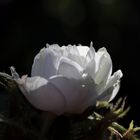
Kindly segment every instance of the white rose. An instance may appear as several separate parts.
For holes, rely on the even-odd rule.
[[[42,49],[35,57],[32,67],[31,77],[24,76],[20,79],[12,66],[11,70],[14,77],[15,77],[20,89],[27,99],[32,105],[38,109],[51,112],[60,115],[64,113],[81,113],[90,106],[95,105],[98,100],[111,101],[116,95],[119,89],[120,85],[119,84],[122,73],[120,69],[111,76],[112,72],[112,62],[110,56],[105,48],[101,48],[96,53],[91,43],[90,47],[84,46],[78,45],[80,46],[71,45],[59,47],[57,44],[51,45],[47,45],[47,47]]]

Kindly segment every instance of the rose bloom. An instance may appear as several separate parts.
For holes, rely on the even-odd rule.
[[[45,111],[51,112],[57,115],[62,115],[60,114],[67,113],[78,114],[82,113],[89,107],[95,105],[97,101],[105,101],[109,102],[115,97],[118,92],[120,85],[120,79],[122,76],[121,70],[119,70],[112,75],[112,62],[109,54],[105,48],[100,48],[96,53],[94,48],[91,43],[90,47],[86,46],[78,45],[80,46],[71,45],[59,47],[57,44],[52,45],[48,45],[48,43],[46,48],[41,49],[39,53],[35,56],[31,72],[31,77],[23,76],[20,79],[12,66],[11,68],[12,74],[17,82],[20,89],[30,103],[36,108],[40,110]]]

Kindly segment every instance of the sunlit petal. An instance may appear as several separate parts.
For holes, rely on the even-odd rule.
[[[95,62],[98,63],[98,67],[95,78],[95,82],[98,84],[101,84],[99,83],[104,82],[104,84],[111,75],[112,71],[112,62],[110,56],[106,50],[107,49],[103,48],[99,50],[98,53],[99,60]]]
[[[41,76],[46,78],[50,78],[49,77],[56,74],[57,64],[60,57],[59,57],[57,53],[56,53],[52,50],[47,48],[43,48],[40,52],[41,53],[37,54],[34,60],[34,62],[32,66],[32,76]]]
[[[65,104],[65,100],[63,96],[63,95],[59,89],[45,79],[41,77],[33,77],[31,78],[26,78],[23,83],[19,85],[20,88],[23,92],[28,101],[35,107],[41,110],[46,111],[55,112],[57,114],[61,114],[64,110]],[[21,80],[23,80],[22,78]]]
[[[58,75],[62,75],[68,78],[81,79],[83,69],[79,64],[75,62],[70,60],[71,59],[65,58],[61,58],[58,69],[57,73]]]

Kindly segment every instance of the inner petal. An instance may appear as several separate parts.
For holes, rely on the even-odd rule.
[[[67,58],[63,57],[60,59],[60,62],[58,68],[57,74],[60,75],[62,75],[68,78],[81,79],[82,75],[83,69],[79,64]]]
[[[43,48],[35,57],[32,67],[32,70],[31,75],[34,76],[39,76],[43,77],[47,79],[51,76],[56,74],[56,69],[58,62],[58,61],[60,57],[57,52],[56,54],[52,49],[47,48]]]
[[[89,49],[89,47],[85,46],[79,46],[81,45],[77,46],[77,48],[81,57],[83,57],[85,59],[88,51]]]
[[[74,46],[70,45],[68,45],[65,50],[64,57],[66,57],[76,62],[80,65],[82,66],[82,62],[83,64],[81,57],[77,48],[74,44]]]
[[[95,55],[95,50],[92,45],[91,47],[90,45],[90,47],[87,53],[86,58],[86,63],[88,63],[92,60],[94,59]]]
[[[96,73],[95,82],[98,84],[102,83],[100,82],[106,83],[107,79],[111,76],[112,70],[112,62],[110,56],[106,50],[101,50],[103,51],[98,54],[99,56],[99,60],[96,60],[96,63],[98,63],[98,67],[97,65],[98,68]]]

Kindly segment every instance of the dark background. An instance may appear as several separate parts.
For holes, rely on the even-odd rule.
[[[34,57],[39,50],[46,45],[46,43],[52,44],[56,43],[60,45],[75,44],[89,45],[91,40],[96,50],[101,47],[105,46],[111,55],[113,62],[113,70],[122,69],[124,76],[121,83],[121,88],[117,98],[124,96],[128,96],[127,103],[129,105],[131,105],[131,109],[126,118],[123,122],[128,122],[134,119],[137,125],[140,125],[140,115],[139,108],[140,96],[139,85],[140,81],[139,72],[140,70],[139,65],[139,61],[140,53],[139,55],[140,39],[140,20],[139,11],[140,13],[139,1],[131,0],[37,0],[0,0],[0,71],[10,73],[9,69],[10,65],[15,66],[20,75],[26,74],[30,74],[31,67]]]

